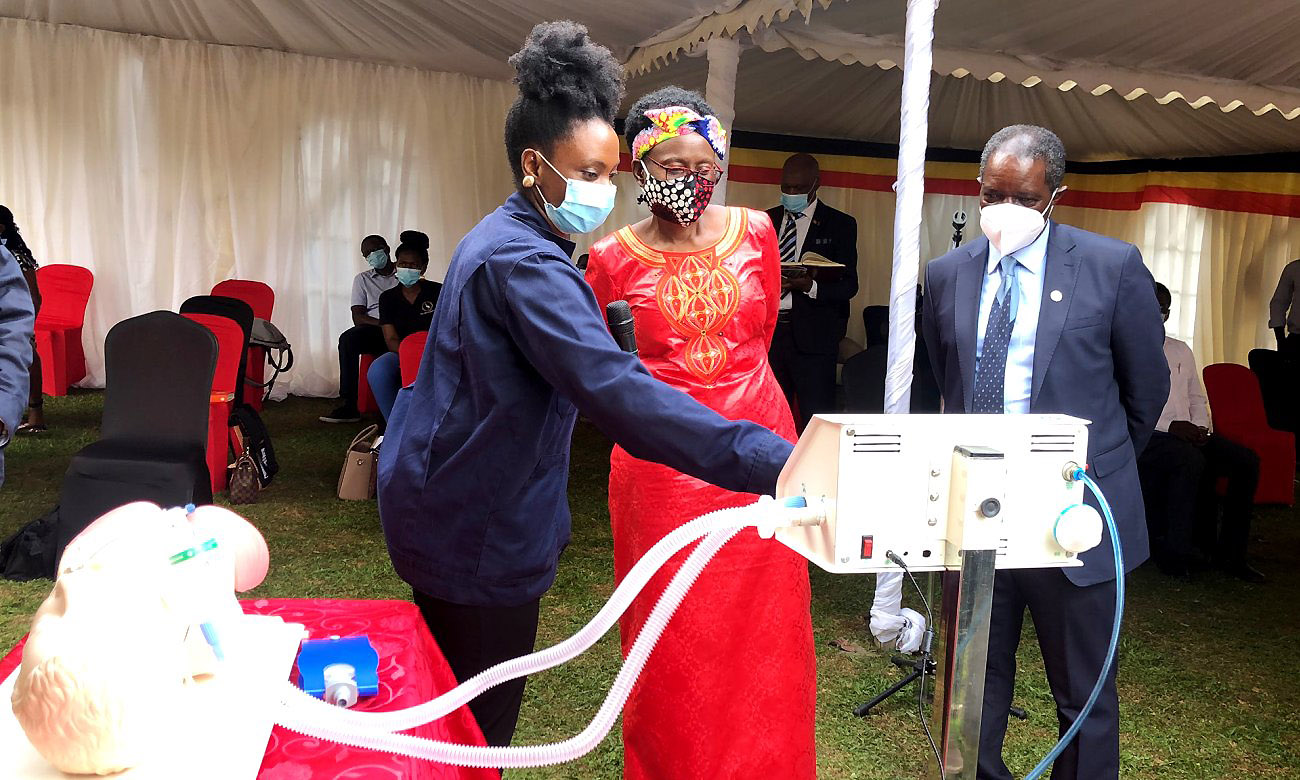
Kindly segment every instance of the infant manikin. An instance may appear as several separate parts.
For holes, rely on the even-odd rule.
[[[217,672],[222,654],[223,628],[243,615],[233,593],[253,588],[265,578],[269,558],[264,538],[248,521],[218,506],[166,510],[142,501],[118,508],[95,521],[70,543],[61,558],[55,588],[35,614],[12,699],[14,714],[36,750],[54,766],[68,773],[110,774],[141,764],[152,746],[185,725],[176,722],[181,695],[195,677]]]

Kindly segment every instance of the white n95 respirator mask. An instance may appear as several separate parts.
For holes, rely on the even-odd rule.
[[[980,220],[981,228],[993,247],[1003,256],[1013,253],[1031,244],[1042,233],[1046,223],[1046,214],[1050,212],[1052,202],[1056,194],[1056,189],[1048,199],[1048,206],[1042,211],[1007,202],[980,207]]]

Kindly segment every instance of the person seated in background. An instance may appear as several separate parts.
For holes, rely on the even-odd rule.
[[[351,314],[353,326],[341,334],[338,343],[340,366],[340,406],[330,413],[319,418],[324,423],[348,423],[360,420],[358,405],[358,389],[359,361],[362,355],[383,355],[388,349],[378,320],[379,300],[381,294],[399,285],[395,274],[396,265],[390,257],[389,246],[381,235],[369,235],[362,240],[360,252],[370,267],[355,276],[351,297]]]
[[[1264,575],[1249,565],[1246,552],[1259,473],[1259,458],[1252,450],[1211,431],[1207,401],[1192,352],[1185,342],[1166,336],[1163,345],[1170,372],[1170,395],[1152,437],[1137,461],[1159,568],[1170,575],[1185,576],[1214,562],[1233,576],[1252,583],[1264,582]],[[1164,284],[1156,283],[1156,294],[1163,319],[1168,320],[1172,298]],[[1220,523],[1217,485],[1221,478],[1228,479]]]
[[[427,270],[429,260],[427,235],[416,231],[406,231],[401,234],[403,243],[395,251],[396,268],[394,274],[400,285],[383,293],[379,301],[379,321],[388,351],[373,362],[368,370],[367,379],[386,424],[402,384],[398,350],[402,340],[413,333],[428,332],[442,286],[440,283],[421,278]]]
[[[36,271],[39,265],[22,237],[11,210],[0,204],[0,242],[15,258],[28,288],[34,314],[39,313],[41,300]],[[17,426],[17,433],[38,434],[48,430],[43,413],[42,367],[39,355],[35,349],[34,332],[31,366],[29,373],[29,395],[26,419]]]

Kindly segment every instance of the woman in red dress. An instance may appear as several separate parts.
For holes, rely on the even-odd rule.
[[[779,250],[773,225],[763,212],[708,204],[726,151],[726,134],[698,94],[670,86],[639,100],[625,123],[634,172],[652,216],[600,240],[591,249],[586,275],[602,307],[614,300],[627,300],[633,312],[640,355],[651,374],[727,417],[754,421],[793,441],[795,431],[791,413],[767,360],[780,300]],[[625,778],[815,778],[814,726],[816,682],[807,563],[795,552],[748,529],[725,546],[707,567],[671,621],[634,690],[624,714]],[[611,458],[609,497],[617,579],[621,579],[653,544],[681,524],[713,510],[750,504],[758,497],[725,491],[663,466],[637,459],[615,446]],[[665,586],[687,555],[683,551],[654,578],[620,623],[624,656]]]

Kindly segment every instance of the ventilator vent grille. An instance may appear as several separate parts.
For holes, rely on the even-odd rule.
[[[1031,434],[1030,441],[1030,452],[1054,452],[1069,453],[1074,451],[1076,440],[1075,434],[1065,433],[1055,433],[1051,434]]]
[[[853,452],[867,454],[885,454],[901,452],[901,434],[893,433],[863,433],[853,435]]]

